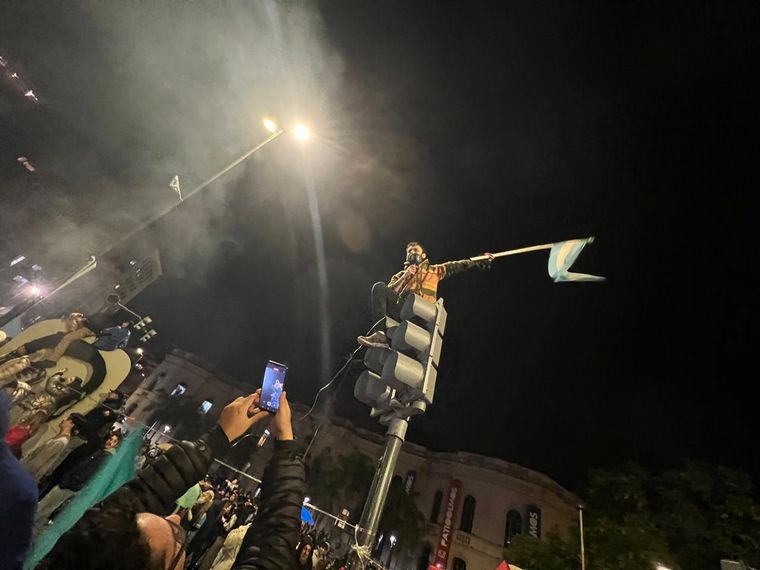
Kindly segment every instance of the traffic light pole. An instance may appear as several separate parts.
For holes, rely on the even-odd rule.
[[[358,551],[369,556],[369,551],[373,546],[395,468],[405,437],[408,426],[408,419],[395,418],[390,421],[386,434],[386,447],[378,469],[374,477],[371,488],[360,519],[357,544]]]

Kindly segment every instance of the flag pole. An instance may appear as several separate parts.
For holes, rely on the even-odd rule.
[[[551,249],[555,243],[560,243],[558,242],[545,244],[525,247],[516,249],[508,250],[492,254],[493,258],[505,257],[508,256],[535,251]],[[470,261],[483,261],[489,259],[489,256],[485,255],[474,256],[469,258]],[[594,242],[594,237],[585,238],[588,244]],[[567,241],[577,241],[575,240],[564,240]]]
[[[581,570],[585,570],[585,550],[584,539],[583,516],[583,506],[578,504],[579,516],[580,540]]]

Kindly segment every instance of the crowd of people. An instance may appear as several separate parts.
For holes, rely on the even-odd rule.
[[[156,445],[149,432],[135,460],[137,477],[94,506],[59,540],[37,566],[42,569],[123,568],[222,570],[257,568],[303,568],[323,570],[344,568],[345,559],[330,559],[330,544],[310,525],[300,522],[305,482],[304,467],[295,444],[286,395],[282,394],[279,413],[274,414],[259,408],[260,391],[227,405],[215,427],[195,441]],[[0,488],[0,569],[22,569],[30,549],[71,502],[90,482],[119,447],[131,426],[124,412],[127,395],[114,389],[99,398],[99,404],[85,414],[66,412],[84,397],[82,379],[69,373],[66,368],[52,368],[74,342],[92,336],[99,351],[123,348],[129,338],[129,322],[93,333],[85,316],[75,312],[66,319],[66,328],[48,349],[30,352],[25,344],[0,356],[0,478],[5,482]],[[275,441],[273,457],[258,487],[241,487],[239,478],[208,472],[214,458],[222,456],[253,424],[272,415],[268,432]],[[58,426],[55,433],[33,439],[45,424]],[[109,544],[107,549],[92,548],[92,544]],[[0,347],[10,340],[2,336]]]
[[[120,568],[229,570],[247,568],[326,568],[326,544],[310,552],[309,564],[299,561],[310,539],[301,535],[300,511],[304,496],[305,470],[295,443],[286,395],[281,396],[280,411],[272,417],[270,428],[275,440],[274,454],[255,493],[241,490],[238,479],[207,474],[214,458],[220,456],[255,423],[272,414],[258,409],[259,392],[225,406],[215,427],[194,442],[181,442],[159,448],[146,444],[135,461],[142,465],[135,478],[104,500],[88,509],[84,516],[62,536],[37,567],[43,569]],[[3,390],[0,396],[0,475],[5,483],[0,498],[3,509],[0,525],[0,568],[21,569],[33,538],[39,537],[64,502],[80,491],[119,445],[121,434],[119,410],[125,401],[122,393],[110,392],[102,405],[83,416],[70,415],[61,418],[56,435],[19,458],[8,439],[13,403]],[[92,548],[96,544],[107,544],[109,548]],[[72,440],[80,440],[77,446],[71,447]]]

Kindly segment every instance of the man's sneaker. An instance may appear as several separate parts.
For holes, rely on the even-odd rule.
[[[356,338],[359,344],[366,347],[377,348],[389,348],[387,337],[383,331],[378,331],[369,336],[360,336]]]

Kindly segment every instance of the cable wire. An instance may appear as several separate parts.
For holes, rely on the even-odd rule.
[[[302,421],[312,413],[318,402],[320,396],[323,391],[330,387],[345,368],[347,374],[349,365],[353,362],[355,355],[364,347],[360,344],[349,356],[346,361],[327,383],[318,390],[316,394],[312,405],[306,413],[298,419]],[[372,326],[364,336],[371,334],[374,330],[385,318],[384,316],[375,323]]]

